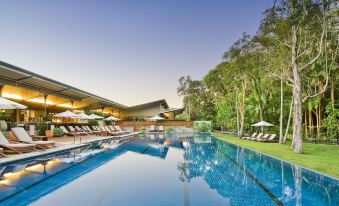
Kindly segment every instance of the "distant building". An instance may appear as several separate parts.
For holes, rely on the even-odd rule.
[[[174,119],[177,114],[182,113],[183,109],[170,109],[165,99],[129,107],[116,102],[79,89],[63,83],[23,69],[7,63],[0,61],[0,96],[22,104],[28,106],[28,110],[20,110],[6,111],[10,116],[11,121],[35,123],[39,122],[44,114],[53,114],[67,110],[72,110],[76,112],[82,112],[87,110],[103,112],[107,116],[112,115],[123,120],[146,120],[152,116],[159,115],[167,119]]]

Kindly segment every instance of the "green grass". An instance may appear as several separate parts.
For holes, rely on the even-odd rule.
[[[265,154],[285,160],[302,166],[334,177],[339,178],[339,146],[316,144],[304,144],[304,154],[297,154],[290,149],[290,142],[284,145],[276,143],[267,143],[244,140],[235,137],[231,137],[219,134],[214,134],[215,137],[221,140],[245,147]]]

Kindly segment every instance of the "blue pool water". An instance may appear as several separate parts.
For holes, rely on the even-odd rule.
[[[178,205],[186,206],[247,205],[339,205],[339,181],[249,150],[217,140],[210,136],[182,135],[169,137],[159,136],[137,137],[126,143],[116,148],[103,150],[99,148],[76,150],[45,159],[45,166],[28,166],[32,163],[24,163],[0,167],[3,174],[7,170],[26,168],[23,172],[19,172],[0,181],[0,205],[96,205],[115,205],[124,206],[143,205],[147,206]]]

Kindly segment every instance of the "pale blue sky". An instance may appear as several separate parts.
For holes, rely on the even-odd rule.
[[[184,75],[190,75],[194,78],[200,79],[220,62],[224,51],[244,32],[254,34],[257,30],[263,16],[262,12],[272,4],[270,0],[136,0],[121,0],[117,1],[101,0],[52,0],[48,1],[40,0],[0,0],[0,25],[1,29],[0,40],[0,59],[9,63],[107,98],[129,106],[165,98],[172,107],[180,107],[182,103],[176,92],[179,78]]]

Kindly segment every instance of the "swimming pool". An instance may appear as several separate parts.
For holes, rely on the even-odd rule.
[[[195,205],[307,205],[339,205],[339,181],[285,162],[257,153],[247,149],[217,140],[210,136],[184,135],[172,136],[154,135],[136,137],[114,149],[88,148],[65,152],[54,157],[37,160],[45,163],[28,167],[25,163],[13,165],[9,165],[7,169],[13,167],[27,167],[24,171],[6,178],[0,181],[0,205],[125,205],[158,205],[182,205],[186,206]]]

